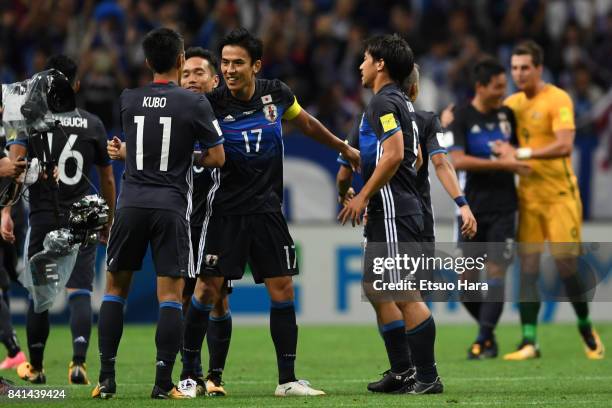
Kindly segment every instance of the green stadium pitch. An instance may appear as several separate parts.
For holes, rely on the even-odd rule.
[[[65,326],[52,327],[45,356],[45,367],[49,388],[65,388],[68,399],[61,401],[27,401],[13,402],[5,398],[0,399],[0,406],[33,407],[110,407],[132,408],[165,406],[206,407],[395,407],[463,406],[490,407],[609,407],[612,402],[612,360],[610,356],[600,361],[588,361],[584,355],[581,340],[574,325],[540,325],[539,334],[543,357],[538,360],[519,362],[505,362],[500,359],[484,361],[466,361],[466,350],[476,334],[476,325],[439,325],[436,349],[437,364],[445,386],[445,394],[431,396],[377,395],[366,392],[366,384],[388,368],[383,345],[374,324],[367,326],[301,326],[297,365],[297,377],[310,380],[315,387],[326,391],[328,396],[313,398],[280,398],[272,396],[276,383],[276,365],[273,347],[267,327],[241,327],[235,324],[231,348],[224,378],[229,395],[225,397],[201,397],[192,400],[174,401],[156,401],[149,398],[154,378],[155,351],[154,346],[154,326],[128,325],[124,331],[117,362],[117,398],[108,401],[92,400],[89,396],[93,386],[67,386],[67,368],[71,353],[69,328]],[[497,330],[501,354],[512,351],[519,338],[519,325],[503,325]],[[88,373],[92,382],[96,381],[99,366],[95,328],[88,358]],[[604,343],[612,344],[612,324],[596,324]],[[27,385],[12,372],[3,371],[0,375],[15,381],[16,385]],[[177,361],[173,378],[177,380],[181,366]],[[25,343],[25,334],[22,327],[18,329],[20,339]]]

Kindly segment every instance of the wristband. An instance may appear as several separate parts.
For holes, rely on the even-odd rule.
[[[516,150],[516,158],[519,160],[526,160],[531,158],[532,154],[532,148],[527,147],[523,147]]]
[[[465,197],[465,196],[462,195],[457,197],[454,200],[457,206],[460,207],[467,205],[468,205],[468,203]]]

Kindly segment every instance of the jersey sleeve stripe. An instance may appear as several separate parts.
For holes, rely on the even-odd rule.
[[[446,154],[447,152],[447,150],[443,148],[441,149],[437,149],[429,153],[429,155],[430,157],[434,155],[439,153],[443,153]]]
[[[217,145],[222,144],[223,144],[225,140],[224,138],[220,138],[220,139],[216,141],[213,143],[208,144],[201,141],[200,142],[200,146],[204,148],[211,148]]]
[[[302,108],[299,104],[296,97],[294,95],[294,101],[292,105],[285,111],[282,117],[286,120],[292,120],[297,117],[302,110]]]
[[[8,147],[15,144],[27,147],[27,142],[24,140],[9,140],[11,141],[7,141],[6,146]]]
[[[399,126],[397,126],[397,127],[387,132],[383,133],[383,134],[380,140],[382,144],[382,142],[394,134],[398,131],[401,131],[401,127]]]
[[[340,155],[337,159],[337,162],[342,165],[348,167],[350,167],[350,163],[341,156]]]

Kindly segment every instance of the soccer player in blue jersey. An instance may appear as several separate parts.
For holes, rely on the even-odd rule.
[[[494,332],[503,310],[505,272],[512,260],[512,251],[505,249],[515,241],[515,224],[517,205],[514,173],[529,173],[529,165],[522,161],[507,157],[494,157],[491,147],[496,141],[511,141],[516,146],[516,121],[511,109],[502,105],[506,87],[505,67],[492,57],[485,57],[475,64],[472,71],[475,95],[473,100],[455,108],[455,118],[449,127],[453,142],[449,149],[455,168],[462,173],[466,195],[474,210],[479,227],[478,234],[474,238],[456,237],[463,247],[464,255],[473,257],[482,256],[486,249],[487,254],[486,267],[488,287],[486,298],[468,298],[463,304],[479,324],[478,336],[468,350],[468,359],[496,358],[499,351]]]
[[[209,366],[207,378],[204,379],[200,359],[195,369],[196,390],[198,395],[205,394],[209,395],[222,396],[226,394],[221,379],[228,353],[232,329],[232,320],[228,302],[228,297],[224,295],[215,304],[210,314],[207,333],[206,337],[209,351]],[[185,53],[185,62],[181,75],[181,86],[185,89],[202,94],[210,92],[219,85],[218,60],[211,52],[200,47],[189,47]],[[194,163],[193,170],[193,183],[192,198],[193,208],[190,218],[190,233],[192,254],[197,257],[203,223],[206,215],[207,197],[213,182],[210,169]],[[185,285],[183,291],[183,316],[187,313],[191,304],[191,300],[197,279],[195,275],[185,277]],[[108,145],[108,150],[111,158],[125,160],[125,143],[121,143],[120,138],[115,138]],[[224,294],[231,292],[228,281],[223,288]],[[197,152],[201,152],[201,147],[198,143],[195,148]]]
[[[401,86],[413,70],[414,60],[413,54],[407,43],[397,35],[374,36],[365,42],[364,60],[360,67],[363,85],[373,90],[374,96],[367,107],[359,127],[360,150],[363,158],[362,171],[365,183],[361,191],[346,204],[338,216],[341,222],[351,221],[353,225],[359,224],[366,207],[368,219],[365,232],[367,242],[365,260],[370,258],[368,251],[375,251],[378,246],[385,248],[386,257],[395,257],[399,251],[399,244],[416,243],[422,240],[423,218],[417,184],[417,171],[420,152],[414,110],[410,101]],[[400,301],[375,298],[366,288],[366,293],[375,309],[391,365],[390,376],[393,381],[393,389],[386,392],[416,394],[443,393],[443,386],[437,372],[434,355],[435,327],[433,317],[423,301]],[[394,281],[399,278],[392,270],[389,277]],[[367,289],[367,281],[364,275],[364,284]],[[410,368],[415,367],[416,373]]]
[[[215,304],[210,314],[208,330],[206,336],[209,353],[209,366],[207,378],[203,378],[201,365],[196,369],[198,388],[198,392],[210,395],[222,396],[226,394],[221,381],[221,377],[227,357],[232,331],[232,320],[227,296],[222,296]],[[219,82],[218,68],[218,60],[211,52],[200,47],[190,47],[185,54],[185,62],[181,78],[181,87],[199,93],[208,93],[218,86]],[[192,194],[193,210],[190,220],[191,237],[193,254],[197,258],[203,223],[206,215],[207,197],[213,182],[211,175],[211,169],[194,165],[193,170],[194,181]],[[183,293],[183,313],[186,314],[191,304],[191,300],[197,280],[195,276],[186,278]],[[230,294],[231,288],[227,280],[222,290]],[[201,150],[199,145],[196,150]]]
[[[205,96],[178,87],[179,76],[184,64],[183,38],[176,31],[160,27],[148,33],[142,43],[148,67],[153,71],[153,82],[143,87],[123,91],[120,102],[122,128],[126,141],[126,168],[109,241],[107,259],[107,288],[100,310],[99,323],[99,346],[101,366],[98,384],[91,394],[95,398],[109,398],[116,394],[115,362],[123,328],[123,310],[134,271],[141,269],[147,248],[150,243],[157,276],[157,295],[159,303],[159,316],[155,341],[157,347],[155,384],[150,397],[158,399],[181,399],[187,396],[176,389],[171,378],[174,362],[180,347],[182,334],[182,293],[184,280],[189,268],[189,222],[192,205],[191,200],[193,151],[196,141],[206,150],[199,164],[206,167],[221,167],[225,160],[221,130]]]
[[[198,262],[199,278],[190,308],[186,318],[183,355],[185,360],[182,377],[192,376],[213,305],[223,294],[222,289],[225,279],[241,279],[248,261],[256,283],[264,283],[271,298],[270,329],[276,352],[279,376],[275,396],[316,396],[325,393],[310,387],[308,382],[296,378],[294,369],[296,356],[298,328],[296,322],[292,276],[299,273],[295,247],[281,210],[283,193],[283,157],[282,120],[289,120],[306,135],[342,153],[355,169],[359,166],[359,153],[331,133],[317,120],[301,108],[289,87],[279,80],[256,79],[262,63],[262,42],[242,27],[229,33],[220,44],[221,66],[225,84],[208,95],[224,135],[227,160],[224,167],[212,172],[213,184],[207,198],[207,214],[203,225]]]
[[[423,156],[428,156],[433,164],[438,178],[450,196],[457,201],[461,201],[462,193],[454,170],[446,156],[446,149],[440,146],[438,139],[443,133],[437,116],[431,112],[415,111],[415,119],[418,141]],[[433,212],[431,202],[427,163],[423,163],[416,173],[416,186],[419,196],[423,213],[423,229],[421,235],[421,242],[427,243],[423,249],[429,255],[433,255],[434,250],[433,243],[435,241]],[[368,391],[390,393],[401,392],[406,389],[406,382],[414,372],[414,367],[410,363],[408,368],[401,373],[394,373],[391,368],[385,372],[381,380],[368,384]],[[337,177],[340,202],[346,205],[354,196],[354,191],[351,186],[353,173],[345,160],[340,156],[337,161],[341,164]],[[403,326],[398,322],[395,326],[382,324],[379,317],[379,324],[382,336],[386,343],[390,346],[388,355],[391,366],[399,371],[405,367],[397,368],[396,355],[393,351],[394,344],[394,337],[401,331],[397,328]],[[415,64],[411,73],[404,82],[404,89],[412,103],[416,100],[419,90],[419,67]],[[367,132],[358,131],[363,125],[363,121],[368,119],[363,117],[349,135],[348,140],[350,145],[359,148],[362,140],[365,148],[370,144],[372,135]],[[462,219],[462,230],[464,234],[471,235],[476,231],[476,225],[475,220],[467,203],[463,203],[459,209]],[[411,319],[405,319],[404,324],[410,329],[413,323]],[[394,310],[392,306],[388,306],[388,310],[392,310],[397,317],[402,309]],[[408,343],[408,335],[405,340]],[[409,350],[409,344],[405,345]]]

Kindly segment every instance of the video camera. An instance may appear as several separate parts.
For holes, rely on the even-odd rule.
[[[74,268],[81,245],[95,244],[97,240],[97,234],[109,221],[109,208],[105,200],[96,195],[89,195],[74,203],[70,210],[68,227],[49,232],[45,237],[43,244],[44,250],[30,257],[28,261],[28,268],[19,276],[19,280],[29,292],[34,302],[34,308],[37,313],[47,310],[53,303],[60,290],[64,288]]]
[[[75,97],[71,84],[65,75],[56,69],[50,69],[35,74],[32,78],[19,82],[2,85],[0,104],[3,108],[2,119],[2,129],[7,142],[18,140],[27,140],[34,137],[41,137],[44,133],[60,127],[61,118],[71,116],[79,116],[76,110]],[[0,181],[0,206],[12,205],[19,199],[25,186],[37,181],[41,173],[45,172],[48,179],[53,179],[53,169],[55,165],[50,153],[48,145],[45,141],[39,145],[45,150],[39,156],[48,158],[45,162],[39,161],[28,163],[25,182],[8,179]]]
[[[2,121],[7,141],[26,139],[36,133],[44,132],[54,129],[59,115],[68,112],[72,112],[76,109],[75,95],[70,83],[64,74],[54,68],[34,74],[30,79],[10,84],[3,84],[0,103],[3,107]]]

